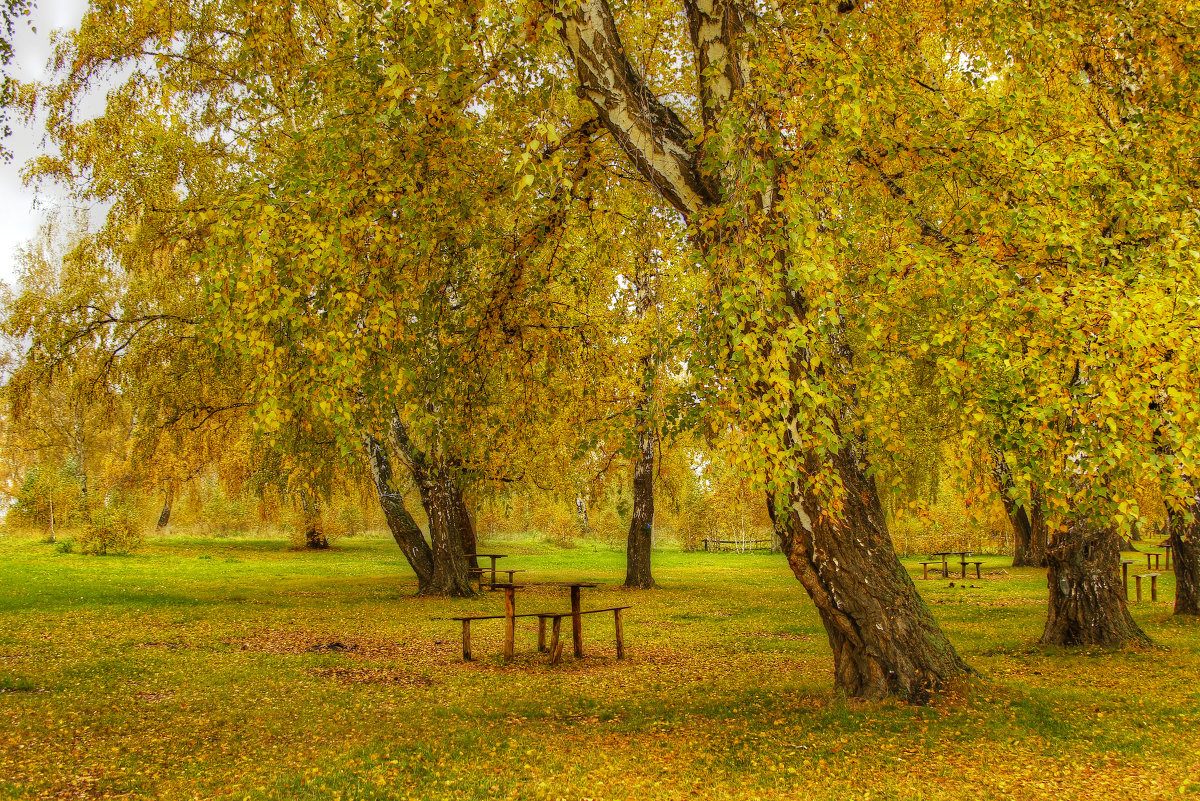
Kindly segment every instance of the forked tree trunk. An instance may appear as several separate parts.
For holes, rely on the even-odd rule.
[[[1010,493],[1014,486],[1010,470],[1002,455],[996,453],[994,462],[993,473],[1002,503],[1014,532],[1014,552],[1013,567],[1047,567],[1048,528],[1045,521],[1041,492],[1036,487],[1032,488],[1029,505],[1019,504],[1012,498]]]
[[[404,555],[417,578],[419,596],[431,593],[433,570],[432,552],[419,527],[405,506],[402,495],[396,491],[391,463],[386,449],[380,441],[368,434],[364,434],[363,439],[377,492],[388,526],[396,543]]]
[[[654,515],[654,490],[653,485],[655,436],[646,424],[638,433],[639,449],[634,465],[632,514],[627,541],[627,573],[624,586],[631,588],[649,589],[656,587],[651,568],[652,538]]]
[[[835,684],[850,697],[875,698],[896,695],[921,704],[954,679],[970,671],[940,629],[896,555],[884,518],[876,486],[847,446],[833,459],[845,491],[844,510],[839,516],[822,513],[815,496],[798,485],[793,488],[786,518],[779,527],[783,550],[792,569],[818,608],[834,655]]]
[[[467,546],[474,551],[474,531],[455,472],[439,457],[426,455],[410,438],[407,429],[398,419],[393,419],[393,436],[409,463],[429,522],[429,533],[432,557],[432,572],[428,594],[468,597],[475,595],[469,580]],[[470,545],[464,546],[464,540],[469,536]]]
[[[1048,554],[1049,613],[1040,643],[1059,646],[1092,645],[1110,646],[1149,641],[1128,612],[1124,585],[1121,573],[1118,537],[1111,528],[1081,520],[1071,522],[1067,527],[1056,532]]]
[[[1200,615],[1200,500],[1191,507],[1192,519],[1189,523],[1184,515],[1177,513],[1170,514],[1169,529],[1169,540],[1174,558],[1174,573],[1176,581],[1174,614],[1179,615]]]

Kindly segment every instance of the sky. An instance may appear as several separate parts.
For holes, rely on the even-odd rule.
[[[5,144],[14,154],[11,163],[0,163],[0,279],[12,286],[16,275],[16,256],[18,249],[35,236],[47,213],[60,199],[50,191],[38,200],[41,209],[34,209],[35,197],[33,191],[23,186],[19,174],[24,163],[39,153],[41,134],[33,127],[26,127],[19,118],[10,121],[13,132]],[[35,30],[19,22],[14,37],[14,57],[9,66],[10,73],[19,80],[37,80],[49,77],[47,67],[51,52],[51,31],[77,27],[87,4],[87,0],[35,0],[36,6],[31,16]]]

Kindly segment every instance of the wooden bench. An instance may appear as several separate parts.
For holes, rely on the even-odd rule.
[[[1157,579],[1160,573],[1144,573],[1142,574],[1134,574],[1136,585],[1136,601],[1142,602],[1142,587],[1141,582],[1142,578],[1150,578],[1151,601],[1157,601],[1157,589],[1156,585]]]
[[[478,620],[491,620],[500,619],[508,621],[505,638],[505,659],[512,659],[514,651],[514,628],[512,623],[517,618],[537,617],[539,621],[538,653],[546,653],[545,626],[547,620],[551,620],[552,630],[552,638],[549,648],[550,664],[558,664],[561,660],[562,642],[560,638],[562,618],[571,618],[576,613],[567,612],[543,612],[503,615],[483,615],[456,617],[450,619],[462,622],[462,651],[464,661],[472,661],[471,634],[471,622]],[[612,612],[614,616],[617,659],[624,659],[623,624],[621,612],[631,606],[614,607],[579,611],[579,615]],[[583,656],[581,644],[576,645],[576,658]]]
[[[923,568],[923,579],[928,581],[928,567],[931,565],[935,565],[942,566],[944,563],[940,560],[936,560],[932,561],[924,561],[920,562]]]

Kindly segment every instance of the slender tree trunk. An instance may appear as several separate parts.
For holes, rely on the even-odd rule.
[[[590,525],[587,504],[583,497],[577,496],[575,502],[578,523],[581,534],[586,535],[590,533]]]
[[[1118,537],[1111,528],[1080,519],[1057,531],[1048,553],[1049,613],[1040,643],[1061,646],[1088,645],[1114,646],[1134,642],[1148,642],[1146,636],[1129,615],[1121,572]]]
[[[846,495],[841,515],[824,514],[816,497],[799,484],[793,486],[786,518],[780,527],[782,546],[791,568],[818,608],[834,655],[835,683],[851,697],[878,698],[893,694],[921,704],[955,678],[970,672],[941,630],[896,555],[884,518],[875,483],[855,457],[849,445],[833,458]],[[811,474],[820,465],[810,456]]]
[[[432,552],[419,527],[405,506],[402,495],[395,490],[391,462],[384,444],[369,434],[363,434],[363,440],[378,496],[389,528],[396,543],[404,555],[417,578],[419,595],[430,594],[432,586],[433,566]]]
[[[654,491],[653,484],[655,435],[646,422],[638,433],[639,448],[634,466],[633,489],[633,507],[627,541],[627,572],[624,586],[631,588],[650,589],[656,586],[651,570],[652,538],[654,515]]]
[[[1200,615],[1200,498],[1191,506],[1192,520],[1188,521],[1185,515],[1178,513],[1169,513],[1169,540],[1174,558],[1173,567],[1176,582],[1174,614],[1179,615]]]

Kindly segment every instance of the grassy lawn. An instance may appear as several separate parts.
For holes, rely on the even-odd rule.
[[[495,593],[462,602],[410,598],[415,583],[392,541],[378,536],[341,540],[330,553],[290,552],[284,542],[258,539],[154,539],[137,555],[99,558],[63,553],[29,538],[0,536],[0,798],[535,798],[772,799],[1157,798],[1200,795],[1200,624],[1172,618],[1173,577],[1164,574],[1158,601],[1130,607],[1158,648],[1126,651],[1058,651],[1036,647],[1045,616],[1045,571],[1010,569],[1005,557],[984,557],[983,578],[922,580],[917,559],[906,560],[920,590],[964,657],[981,674],[927,708],[847,702],[832,691],[830,651],[814,610],[780,555],[655,552],[655,574],[662,588],[650,593],[623,592],[623,552],[602,547],[559,548],[539,542],[483,543],[529,580],[595,579],[606,586],[584,592],[584,607],[633,604],[624,621],[628,660],[614,660],[611,616],[584,618],[588,659],[548,668],[535,654],[536,622],[521,620],[515,663],[501,662],[501,621],[475,623],[476,663],[461,663],[457,614],[499,614],[503,601]],[[540,587],[520,593],[517,612],[567,608],[565,591]]]

